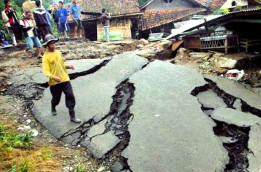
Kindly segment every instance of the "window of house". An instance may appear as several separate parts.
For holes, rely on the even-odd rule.
[[[167,3],[170,3],[174,0],[163,0]]]
[[[232,6],[236,6],[236,2],[234,0],[232,3]]]

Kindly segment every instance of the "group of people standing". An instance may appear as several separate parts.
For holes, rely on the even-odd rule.
[[[83,30],[81,19],[81,8],[77,5],[77,1],[73,0],[71,5],[69,11],[64,7],[62,1],[59,2],[59,10],[57,5],[54,5],[53,11],[47,11],[43,6],[41,0],[36,0],[34,1],[28,0],[24,3],[28,3],[32,4],[28,10],[24,8],[23,18],[20,20],[12,6],[11,0],[4,0],[5,8],[2,12],[2,18],[4,22],[6,28],[8,32],[11,36],[13,45],[21,45],[23,36],[25,38],[27,45],[27,50],[32,50],[34,46],[37,47],[37,57],[41,57],[41,49],[42,45],[40,40],[45,43],[45,38],[47,34],[53,34],[52,30],[51,19],[51,15],[54,20],[60,33],[63,38],[69,38],[67,34],[68,28],[68,17],[70,13],[76,24],[74,34],[74,38],[82,38],[82,28]],[[2,44],[3,44],[2,38],[1,40]]]
[[[67,10],[64,6],[62,1],[59,2],[59,8],[57,4],[54,5],[54,10],[53,8],[52,14],[55,24],[56,22],[57,27],[62,34],[63,37],[68,38],[67,32],[71,29],[70,28],[68,22],[68,17],[70,14],[72,18],[76,25],[75,24],[74,33],[74,38],[82,38],[82,33],[83,27],[81,19],[81,9],[78,4],[77,6],[77,1],[75,0],[73,0],[72,5]]]

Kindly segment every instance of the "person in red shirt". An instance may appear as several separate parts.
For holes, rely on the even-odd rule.
[[[14,10],[13,8],[12,10],[12,5],[10,0],[6,0],[4,1],[5,7],[4,11],[5,13],[5,17],[4,17],[5,19],[4,20],[5,24],[8,23],[10,24],[10,28],[9,29],[13,31],[14,34],[17,41],[18,45],[21,45],[22,43],[22,30],[20,28],[20,23],[15,11]]]

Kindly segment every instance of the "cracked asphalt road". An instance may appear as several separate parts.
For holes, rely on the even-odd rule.
[[[198,171],[202,172],[227,171],[237,170],[254,172],[259,170],[261,162],[259,138],[260,133],[259,120],[261,114],[260,105],[261,97],[230,81],[211,77],[207,79],[196,71],[188,68],[161,61],[154,61],[150,63],[145,59],[132,53],[124,53],[105,60],[82,60],[68,62],[75,65],[77,71],[70,73],[73,77],[72,84],[75,94],[77,103],[76,110],[77,114],[84,122],[80,125],[70,123],[67,110],[63,100],[58,108],[58,115],[53,117],[50,113],[50,104],[51,96],[49,90],[44,87],[45,78],[39,69],[35,69],[15,74],[12,81],[15,85],[6,92],[24,96],[30,101],[34,117],[49,130],[56,137],[61,139],[65,142],[76,145],[80,144],[84,146],[97,158],[106,158],[117,149],[121,157],[122,167],[117,171],[152,172],[177,172]],[[224,141],[231,139],[243,142],[241,152],[230,151],[236,147],[224,147]],[[223,126],[227,127],[229,131],[235,133],[228,136],[221,132]],[[242,128],[245,116],[251,121],[251,126],[246,122],[246,129]],[[239,155],[245,158],[244,163],[239,160],[234,161],[233,156]],[[234,116],[239,113],[241,117],[233,121]],[[239,131],[243,133],[244,137],[238,136]],[[215,119],[221,119],[221,123]],[[212,113],[215,118],[211,117]]]

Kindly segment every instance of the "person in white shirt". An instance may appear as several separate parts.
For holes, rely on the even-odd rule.
[[[35,28],[36,28],[36,24],[32,16],[32,13],[30,11],[26,11],[25,13],[25,17],[21,22],[22,27],[23,25],[23,30],[26,42],[29,50],[32,50],[35,45],[37,49],[37,57],[39,58],[43,57],[41,55],[42,47],[41,43],[38,37],[37,32]]]

